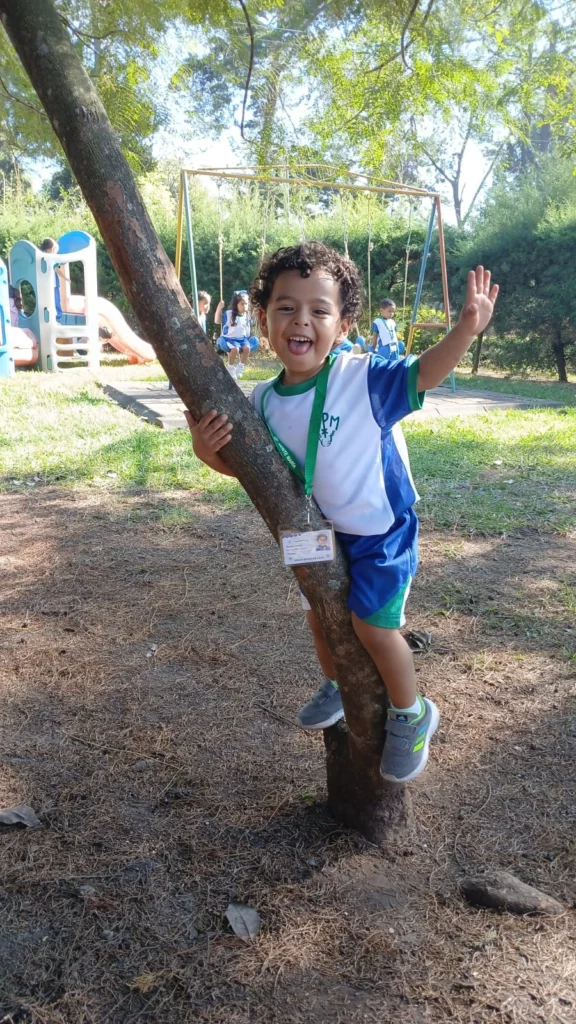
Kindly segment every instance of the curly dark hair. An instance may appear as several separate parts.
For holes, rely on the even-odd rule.
[[[250,297],[253,305],[263,310],[267,308],[276,280],[284,271],[299,270],[302,277],[308,277],[313,269],[320,268],[327,271],[340,286],[341,315],[354,321],[362,314],[363,289],[359,270],[353,261],[319,241],[311,241],[295,246],[281,248],[264,258],[250,290]]]
[[[231,310],[231,322],[232,326],[236,326],[237,318],[241,315],[238,308],[240,301],[247,301],[248,295],[245,291],[239,292],[238,291],[233,294],[229,309]]]

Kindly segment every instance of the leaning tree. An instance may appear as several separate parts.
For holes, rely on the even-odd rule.
[[[195,318],[173,268],[155,232],[128,165],[102,103],[71,42],[66,24],[52,0],[0,0],[0,18],[45,110],[96,221],[125,292],[144,333],[187,408],[196,419],[212,407],[228,415],[234,426],[232,440],[221,453],[232,471],[237,476],[276,540],[280,521],[305,526],[308,510],[302,487],[278,455],[263,424],[222,365]],[[404,787],[385,783],[378,772],[384,736],[386,693],[374,665],[355,637],[346,603],[349,576],[341,552],[333,563],[302,566],[293,570],[321,625],[334,658],[347,721],[325,731],[328,795],[331,811],[343,824],[356,828],[373,842],[383,842],[409,819],[409,798]],[[321,527],[322,517],[316,508],[311,515],[312,528]]]

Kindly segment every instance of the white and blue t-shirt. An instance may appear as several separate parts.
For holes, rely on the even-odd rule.
[[[236,314],[236,319],[234,325],[232,322],[233,315],[231,310],[222,311],[222,321],[221,325],[222,331],[222,336],[232,340],[248,339],[251,335],[251,328],[252,320],[248,313],[240,314]]]
[[[371,331],[378,336],[378,341],[376,349],[377,354],[381,355],[384,359],[398,359],[401,352],[400,344],[397,334],[397,327],[394,319],[390,318],[379,317],[374,320]]]
[[[422,407],[423,396],[417,392],[418,360],[412,356],[400,361],[385,361],[380,356],[348,353],[337,355],[330,369],[313,484],[313,495],[324,516],[333,522],[337,532],[364,537],[386,534],[396,522],[418,499],[410,468],[407,448],[400,422],[409,413]],[[316,382],[315,377],[299,385],[285,386],[277,381],[266,395],[265,417],[269,427],[290,450],[303,467]],[[249,397],[257,412],[262,416],[261,401],[270,381],[259,383]]]

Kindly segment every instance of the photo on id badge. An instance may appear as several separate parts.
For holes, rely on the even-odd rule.
[[[326,524],[326,527],[320,530],[295,531],[291,530],[279,530],[284,565],[293,565],[317,562],[332,561],[335,556],[334,533],[332,524]]]

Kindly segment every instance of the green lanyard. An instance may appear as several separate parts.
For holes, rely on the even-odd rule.
[[[312,488],[320,437],[320,432],[327,391],[328,378],[333,359],[329,357],[317,377],[308,433],[306,449],[304,473],[295,456],[287,446],[279,439],[270,426],[265,414],[265,401],[269,393],[280,379],[282,374],[272,381],[264,391],[261,398],[261,416],[269,431],[277,450],[293,472],[304,485],[305,493],[309,498],[312,494]]]

